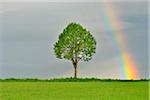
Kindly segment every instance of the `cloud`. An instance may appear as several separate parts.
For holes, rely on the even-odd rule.
[[[97,43],[97,49],[96,53],[91,61],[87,63],[81,63],[79,70],[80,70],[79,75],[82,76],[93,76],[107,78],[118,78],[120,74],[120,67],[116,64],[115,60],[118,56],[118,55],[112,45],[112,41],[107,34],[103,29],[102,23],[103,19],[101,18],[102,10],[101,8],[102,2],[98,3],[91,3],[3,3],[3,8],[0,12],[0,22],[2,26],[0,28],[2,36],[2,40],[0,50],[3,54],[0,59],[2,71],[2,77],[11,77],[9,76],[18,77],[34,77],[45,78],[61,76],[61,75],[68,76],[72,75],[72,64],[68,61],[60,60],[56,59],[53,50],[53,45],[57,39],[59,35],[67,25],[68,23],[73,22],[77,22],[79,23],[89,30],[90,30],[96,39]],[[148,44],[147,46],[148,38],[148,26],[147,2],[137,2],[133,3],[127,2],[114,2],[114,4],[117,9],[120,18],[124,26],[124,34],[128,42],[127,46],[130,50],[130,51],[134,56],[138,66],[137,67],[140,71],[141,77],[147,77],[147,64]]]
[[[71,3],[78,2],[111,2],[108,0],[1,0],[0,2],[73,2]],[[133,2],[146,1],[148,0],[131,0],[133,1],[127,0],[110,0],[113,2],[128,2],[126,1]]]

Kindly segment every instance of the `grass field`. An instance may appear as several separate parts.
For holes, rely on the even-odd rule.
[[[1,87],[0,90],[0,100],[148,100],[148,88],[149,84],[148,81],[142,82],[143,81],[139,82],[0,82]]]

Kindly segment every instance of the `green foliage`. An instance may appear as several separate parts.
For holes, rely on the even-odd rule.
[[[96,49],[96,41],[92,35],[91,35],[89,31],[88,31],[79,24],[75,23],[70,23],[59,36],[59,40],[54,44],[54,51],[57,58],[63,59],[63,58],[68,60],[79,61],[79,60],[88,61],[92,59],[92,55],[95,53]]]
[[[92,78],[76,78],[76,79],[72,77],[68,78],[70,77],[66,78],[60,78],[46,79],[40,79],[26,78],[19,79],[13,78],[4,79],[0,79],[0,82],[139,82],[146,81],[150,81],[149,79],[145,79],[135,80],[128,80],[114,79],[106,79]]]

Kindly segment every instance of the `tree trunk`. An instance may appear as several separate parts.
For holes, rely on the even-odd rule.
[[[77,62],[73,62],[74,70],[74,78],[77,78]]]

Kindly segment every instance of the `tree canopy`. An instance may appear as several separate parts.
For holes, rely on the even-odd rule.
[[[59,40],[55,43],[54,48],[55,54],[57,58],[63,59],[63,58],[68,60],[72,60],[76,61],[74,60],[80,61],[78,60],[88,61],[92,59],[92,55],[95,53],[96,49],[96,41],[92,35],[91,35],[89,31],[88,31],[79,24],[75,23],[70,23],[63,31],[59,36]]]

